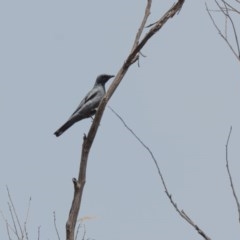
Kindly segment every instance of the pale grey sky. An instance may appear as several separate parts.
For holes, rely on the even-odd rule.
[[[61,239],[65,239],[65,225],[73,194],[72,178],[77,176],[83,134],[88,131],[92,120],[85,120],[77,124],[59,138],[54,137],[53,133],[69,116],[75,109],[86,92],[93,86],[96,76],[101,73],[116,74],[127,55],[140,23],[145,7],[146,1],[77,1],[47,0],[37,1],[24,0],[20,1],[0,1],[0,27],[1,31],[0,60],[1,131],[0,208],[7,216],[8,211],[5,185],[9,186],[20,217],[24,219],[27,209],[28,197],[33,197],[29,218],[29,231],[30,239],[36,239],[38,226],[41,225],[41,239],[57,239],[53,223],[53,211],[56,212],[58,226]],[[239,170],[240,115],[239,110],[240,95],[239,64],[212,25],[205,9],[204,1],[186,1],[181,12],[166,24],[162,30],[152,39],[142,51],[147,57],[140,60],[141,67],[132,66],[109,103],[125,120],[153,151],[162,170],[169,189],[175,200],[212,239],[239,239],[239,226],[236,209],[225,168],[225,143],[231,124],[233,129],[229,150],[230,166],[238,195],[240,195]],[[79,218],[86,216],[94,218],[85,222],[88,237],[98,240],[142,239],[203,239],[177,215],[167,199],[152,161],[147,153],[123,126],[110,110],[106,110],[90,154],[85,189]],[[154,22],[175,1],[165,1],[155,0],[148,23]],[[0,230],[1,239],[8,239],[4,223],[1,219]]]

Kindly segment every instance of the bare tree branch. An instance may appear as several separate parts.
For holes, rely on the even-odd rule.
[[[225,0],[222,0],[223,3],[224,3],[224,5],[228,6],[226,7],[229,11],[232,11],[237,13],[240,14],[240,11],[237,10],[235,7],[233,7],[232,5],[225,1]],[[228,7],[228,8],[227,7]]]
[[[6,224],[7,232],[9,240],[13,240],[12,239],[10,236],[9,225],[7,221],[6,220]]]
[[[81,227],[81,224],[78,224],[77,231],[76,230],[75,240],[77,240],[78,235],[80,227]]]
[[[130,128],[119,114],[109,106],[109,108],[120,120],[126,128],[137,140],[147,151],[150,155],[153,161],[158,172],[158,174],[161,180],[161,182],[165,190],[165,192],[172,205],[180,216],[190,224],[203,238],[207,240],[211,240],[202,229],[200,229],[198,225],[196,225],[193,221],[184,211],[185,210],[180,210],[177,205],[176,202],[174,202],[171,194],[168,189],[162,173],[159,166],[157,161],[153,153],[149,147],[138,137],[134,131]]]
[[[80,169],[78,179],[73,178],[74,190],[74,194],[72,203],[68,219],[66,225],[66,240],[74,240],[74,235],[77,218],[79,212],[81,201],[83,191],[86,180],[86,172],[88,156],[93,142],[95,137],[104,111],[107,103],[115,91],[122,80],[128,69],[138,58],[137,56],[148,40],[162,28],[164,24],[178,12],[179,12],[183,5],[186,0],[180,0],[171,7],[156,23],[146,34],[139,43],[139,39],[141,35],[146,21],[150,11],[151,1],[148,0],[146,7],[145,13],[144,17],[137,34],[133,46],[134,46],[131,52],[122,66],[101,102],[99,106],[96,114],[90,129],[87,135],[88,136],[84,136],[83,141],[81,158]]]
[[[228,153],[228,148],[229,142],[231,135],[232,131],[232,127],[231,125],[227,140],[225,147],[226,149],[226,166],[229,179],[230,183],[230,184],[232,191],[237,207],[238,213],[238,218],[240,224],[240,204],[236,193],[235,190],[231,174],[229,166]]]
[[[9,202],[8,201],[8,206],[12,221],[13,227],[9,228],[12,230],[13,230],[13,233],[18,237],[16,238],[20,238],[19,233],[18,235],[18,230],[16,224],[14,216],[13,211]]]
[[[0,209],[0,214],[3,220],[5,221],[8,238],[10,240],[16,239],[19,240],[28,240],[30,239],[27,228],[30,210],[31,204],[31,196],[29,199],[27,207],[27,212],[25,217],[25,221],[21,224],[11,196],[11,194],[8,187],[6,186],[7,191],[8,195],[9,202],[7,202],[10,215],[10,222],[13,222],[10,224],[9,222],[2,211]],[[40,229],[38,229],[38,240],[40,240]]]
[[[215,1],[215,2],[219,10],[214,10],[223,14],[225,18],[225,27],[224,29],[225,35],[218,26],[212,14],[211,13],[213,10],[210,10],[205,2],[206,10],[214,26],[217,30],[219,34],[224,40],[227,44],[239,62],[240,60],[240,50],[238,38],[236,28],[233,20],[231,16],[230,17],[230,12],[234,12],[239,14],[240,12],[230,4],[225,1],[226,0],[221,0],[221,1],[223,5],[222,7],[219,2],[216,0]],[[236,46],[236,50],[235,50],[228,37],[227,30],[228,25],[227,24],[228,20],[230,21],[233,34],[235,41]]]
[[[141,24],[136,35],[135,40],[133,45],[132,50],[133,51],[139,43],[140,38],[142,34],[144,28],[146,24],[148,18],[150,14],[151,4],[152,4],[152,0],[147,0],[147,5],[145,9],[145,13]],[[139,55],[138,53],[136,56],[137,60],[139,56]],[[139,67],[139,63],[138,61],[138,65]]]
[[[24,231],[26,236],[26,240],[29,240],[28,235],[27,227],[27,223],[29,215],[30,208],[31,202],[31,196],[29,199],[27,212],[26,217],[24,224]]]
[[[9,239],[11,239],[10,234],[10,230],[16,235],[15,231],[8,222],[8,221],[5,217],[2,211],[0,211],[2,219],[3,219],[6,225],[7,232]],[[11,215],[11,212],[10,213]]]
[[[60,236],[58,230],[56,222],[56,214],[54,210],[53,214],[54,220],[54,226],[58,239],[59,240],[60,240]]]
[[[152,4],[152,0],[147,0],[147,5],[145,9],[145,13],[141,24],[136,35],[135,39],[132,49],[133,52],[134,49],[138,44],[144,28],[146,24],[148,18],[150,14],[151,4]]]
[[[85,240],[86,234],[86,227],[84,223],[83,226],[84,229],[83,232],[82,240]]]
[[[238,39],[237,34],[234,23],[230,15],[229,14],[229,10],[227,6],[229,6],[229,4],[228,4],[223,0],[222,1],[225,6],[225,8],[221,7],[219,3],[215,0],[216,3],[219,8],[225,17],[230,20],[234,34],[235,41],[237,46],[237,54],[239,59],[240,57],[240,52]]]
[[[10,192],[7,186],[6,187],[7,191],[9,200],[10,201],[9,206],[9,211],[11,212],[12,220],[14,224],[14,229],[15,227],[16,234],[18,237],[19,239],[20,237],[18,234],[17,226],[18,225],[19,229],[21,233],[21,238],[23,239],[24,235],[19,219],[14,205],[11,197]],[[14,216],[16,218],[17,224],[17,225],[15,224]],[[11,209],[13,209],[13,213],[12,211]]]
[[[2,211],[0,211],[1,216],[5,223],[8,236],[8,239],[11,240],[13,239],[11,238],[9,228],[10,226]]]

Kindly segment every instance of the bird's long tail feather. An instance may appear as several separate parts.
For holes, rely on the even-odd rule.
[[[68,121],[59,128],[54,134],[57,138],[58,137],[63,133],[75,123],[75,121],[72,121],[70,120]]]

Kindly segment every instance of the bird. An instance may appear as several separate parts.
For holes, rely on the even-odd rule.
[[[114,77],[114,75],[102,74],[97,77],[97,78],[93,87],[83,99],[77,108],[66,122],[53,134],[57,137],[58,137],[74,124],[79,121],[83,119],[91,117],[95,114],[100,103],[105,94],[105,83],[110,79]]]

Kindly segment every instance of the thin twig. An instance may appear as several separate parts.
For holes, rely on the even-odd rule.
[[[86,232],[86,227],[84,223],[83,226],[83,233],[82,240],[85,240]]]
[[[240,49],[239,45],[238,36],[236,30],[235,25],[230,15],[228,15],[228,17],[231,23],[234,34],[235,41],[237,46],[238,56],[239,59],[240,57]]]
[[[30,240],[28,238],[27,223],[29,215],[31,202],[31,196],[29,199],[27,212],[24,224],[24,230],[26,237],[27,240]]]
[[[31,202],[31,198],[30,196],[28,203],[27,213],[26,216],[24,224],[26,225],[28,220],[30,210]]]
[[[127,129],[127,130],[131,132],[131,133],[140,143],[149,153],[151,155],[151,159],[152,158],[157,169],[158,173],[161,178],[161,180],[163,184],[165,191],[168,192],[167,189],[167,187],[159,166],[155,157],[153,153],[147,145],[138,137],[135,133],[126,123],[123,119],[114,109],[109,106],[107,107],[120,119],[123,124]]]
[[[222,1],[225,6],[225,12],[223,9],[217,1],[218,0],[215,0],[216,3],[219,8],[224,15],[224,16],[230,20],[234,34],[235,41],[237,46],[237,50],[238,54],[237,55],[239,59],[240,57],[240,52],[238,38],[234,23],[230,15],[229,14],[227,6],[227,3],[226,2],[222,0]],[[227,40],[227,37],[226,38]]]
[[[13,232],[17,237],[19,240],[20,236],[18,234],[18,230],[16,224],[14,216],[12,209],[12,208],[9,202],[8,201],[8,206],[12,221],[13,225],[13,228],[10,229],[14,231]]]
[[[214,12],[221,13],[222,11],[223,9],[225,11],[227,9],[223,8],[222,9],[222,10],[217,10],[209,9],[210,12]],[[235,10],[229,9],[228,10],[229,12],[233,11],[232,12]]]
[[[13,239],[11,238],[9,229],[10,225],[9,225],[7,220],[4,215],[2,211],[0,209],[0,213],[2,218],[5,223],[8,236],[8,239],[11,240]]]
[[[218,32],[221,37],[222,37],[229,47],[232,52],[239,61],[240,61],[239,48],[238,43],[239,45],[238,41],[236,42],[238,49],[238,53],[236,52],[231,44],[228,39],[229,38],[226,38],[216,23],[211,13],[211,12],[208,7],[207,3],[205,3],[206,10],[214,26]],[[223,10],[219,4],[216,0],[215,0],[216,4],[220,7],[221,12],[225,14]],[[235,41],[237,39],[237,35],[236,33],[235,26],[233,29],[235,37]]]
[[[10,192],[8,188],[8,186],[6,186],[7,191],[9,200],[12,208],[13,210],[13,212],[17,221],[18,226],[20,230],[22,238],[23,240],[24,235],[20,222],[18,216],[14,205],[11,197]]]
[[[240,10],[239,12],[237,9],[227,2],[223,0],[220,0],[225,4],[223,5],[228,6],[228,10],[233,11],[231,12],[235,12],[239,14],[240,14]]]
[[[152,0],[147,0],[147,5],[146,5],[144,17],[143,16],[142,22],[140,26],[136,35],[132,49],[132,52],[138,44],[144,28],[146,24],[148,18],[150,14],[151,4],[152,4]]]
[[[5,217],[2,211],[0,211],[2,218],[5,222],[6,223],[7,231],[8,233],[9,231],[9,229],[16,235],[15,231],[8,222],[8,221]]]
[[[228,154],[228,150],[229,142],[231,135],[232,131],[232,127],[231,125],[229,132],[226,144],[225,146],[226,150],[226,166],[229,179],[230,183],[230,184],[232,191],[237,207],[238,213],[238,218],[240,224],[240,205],[237,195],[235,191],[234,185],[231,174],[229,166]]]
[[[9,225],[7,221],[6,222],[6,227],[9,240],[13,240],[12,239],[10,236]]]
[[[24,223],[24,230],[26,238],[26,240],[29,240],[28,235],[27,227]]]
[[[40,240],[40,232],[41,226],[38,226],[38,234],[37,239]]]
[[[227,26],[229,25],[227,25],[228,21],[228,16],[227,18],[228,13],[228,9],[227,6],[225,10],[227,13],[227,15],[225,15],[225,37],[228,38],[227,30],[228,30]],[[221,9],[220,11],[222,11]]]
[[[172,196],[168,190],[167,186],[162,173],[159,166],[157,161],[153,153],[149,147],[138,137],[134,131],[130,128],[119,114],[109,106],[108,106],[111,111],[117,116],[126,128],[137,140],[147,151],[150,155],[156,167],[162,183],[165,190],[165,192],[172,205],[181,217],[185,220],[193,227],[194,227],[197,232],[206,240],[211,240],[202,229],[198,228],[200,227],[194,223],[191,219],[184,211],[179,209],[176,203],[175,201],[174,203]]]
[[[77,240],[78,235],[81,225],[82,224],[78,224],[77,230],[76,231],[75,240]]]
[[[59,240],[60,240],[60,236],[58,230],[56,222],[56,214],[54,210],[53,214],[54,220],[54,225],[55,229],[58,239]]]

